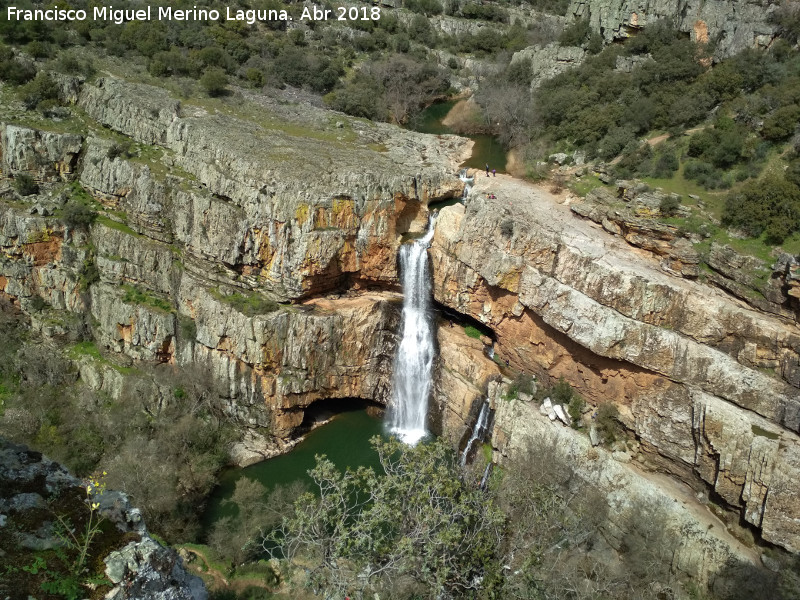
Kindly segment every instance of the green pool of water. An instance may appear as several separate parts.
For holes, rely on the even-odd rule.
[[[505,173],[506,157],[506,150],[494,136],[481,134],[465,135],[475,142],[471,157],[460,166],[465,167],[484,169],[488,162],[490,169],[495,169],[499,173]],[[447,101],[433,104],[425,109],[408,127],[419,132],[439,135],[454,133],[451,129],[443,125],[442,121],[453,107],[457,101]]]
[[[324,454],[341,470],[363,466],[379,468],[378,456],[369,443],[370,438],[384,433],[381,419],[368,415],[365,409],[346,411],[334,417],[332,421],[311,431],[304,440],[288,453],[244,468],[229,470],[223,474],[219,484],[211,496],[204,518],[204,528],[206,532],[215,521],[224,516],[234,516],[237,512],[234,506],[222,504],[223,500],[231,497],[237,481],[243,476],[263,483],[266,495],[277,485],[290,483],[299,479],[311,483],[306,472],[315,466],[315,455]]]

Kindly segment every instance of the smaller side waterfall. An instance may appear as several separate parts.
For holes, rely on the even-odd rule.
[[[488,397],[483,403],[471,436],[468,441],[461,455],[460,462],[462,467],[466,466],[470,454],[475,444],[484,441],[488,429],[490,412],[489,402]]]
[[[474,181],[474,177],[467,177],[467,170],[463,169],[460,173],[459,178],[465,185],[464,189],[462,193],[462,199],[467,199],[471,191]]]
[[[479,486],[481,490],[486,490],[487,484],[493,468],[493,464],[490,460],[487,464],[480,482]]]
[[[429,397],[431,392],[435,349],[435,335],[431,305],[431,285],[427,250],[433,238],[436,214],[432,214],[426,234],[414,242],[400,247],[401,280],[404,294],[401,330],[402,335],[394,365],[393,394],[387,421],[389,430],[407,444],[414,444],[427,435],[426,424]]]

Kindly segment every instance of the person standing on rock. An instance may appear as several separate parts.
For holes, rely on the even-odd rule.
[[[488,163],[486,163],[485,168],[486,172],[486,176],[489,177],[489,167]]]
[[[496,176],[496,169],[492,169],[492,173],[495,178]],[[487,175],[488,177],[488,172]]]

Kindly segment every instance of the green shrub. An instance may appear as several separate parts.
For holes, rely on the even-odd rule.
[[[776,110],[765,120],[760,134],[767,140],[778,141],[784,140],[790,137],[795,131],[800,120],[800,106],[796,105],[782,106]]]
[[[580,395],[573,392],[573,394],[568,404],[568,413],[572,421],[572,427],[576,429],[580,427],[582,415],[586,403]]]
[[[581,46],[589,37],[591,33],[591,29],[588,19],[579,19],[565,28],[559,37],[558,41],[561,46]]]
[[[620,424],[618,420],[619,414],[618,410],[614,404],[610,402],[605,402],[598,407],[596,415],[596,424],[598,432],[600,433],[605,443],[610,444],[614,442],[620,434]]]
[[[270,313],[280,309],[280,303],[254,292],[249,294],[234,293],[226,296],[219,294],[216,296],[224,302],[230,305],[238,311],[248,316],[252,316]]]
[[[781,174],[772,173],[757,181],[749,181],[739,190],[728,195],[723,212],[722,224],[740,229],[752,237],[757,237],[764,233],[768,242],[776,244],[780,243],[793,232],[800,230],[800,188],[789,181]]]
[[[558,382],[553,387],[548,390],[548,394],[556,404],[569,404],[574,394],[572,387],[563,377],[560,377]]]
[[[39,193],[39,187],[33,177],[24,173],[18,173],[14,179],[14,186],[17,192],[22,196],[27,196]]]
[[[200,85],[209,96],[214,97],[218,97],[223,95],[227,92],[228,78],[224,71],[217,67],[209,67],[204,73],[200,79]]]
[[[157,296],[150,291],[138,286],[124,285],[123,288],[125,292],[123,299],[124,302],[146,305],[166,312],[172,312],[173,306],[166,300]]]
[[[78,229],[88,229],[94,223],[97,218],[98,214],[93,208],[77,200],[70,200],[64,207],[61,214],[62,220],[68,227]]]
[[[678,170],[680,165],[675,153],[671,151],[666,151],[660,154],[659,154],[653,165],[651,172],[653,177],[657,178],[668,179],[672,177]]]
[[[21,85],[29,81],[34,78],[36,74],[36,70],[34,66],[23,62],[17,59],[11,49],[3,46],[0,50],[0,79],[13,85]]]
[[[196,322],[188,316],[182,315],[178,315],[181,336],[186,340],[195,340],[197,332]]]
[[[413,12],[423,14],[429,16],[437,15],[443,13],[443,5],[437,0],[405,0],[404,7]]]
[[[519,392],[529,395],[534,395],[536,386],[532,374],[521,372],[515,377],[514,384],[519,391]]]
[[[47,73],[39,72],[34,79],[20,88],[20,93],[23,103],[28,110],[33,110],[48,100],[57,101],[59,96],[59,89],[57,85],[51,77]]]
[[[83,76],[87,78],[92,77],[96,71],[93,62],[89,59],[81,56],[74,51],[67,51],[59,54],[58,58],[54,61],[53,66],[55,70],[65,74]]]
[[[99,270],[92,258],[87,258],[83,263],[78,274],[78,281],[81,290],[88,290],[89,287],[100,280],[100,275]]]
[[[132,157],[131,146],[130,141],[126,141],[121,143],[115,143],[110,146],[107,152],[107,157],[112,160],[113,160],[119,157],[128,158]]]
[[[659,207],[660,213],[664,216],[671,217],[676,215],[680,206],[680,202],[679,198],[673,195],[663,197],[661,201]]]

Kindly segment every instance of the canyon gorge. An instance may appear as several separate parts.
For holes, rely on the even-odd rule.
[[[290,450],[310,409],[331,399],[358,398],[384,406],[389,404],[402,307],[398,254],[401,244],[425,231],[433,211],[437,213],[428,251],[435,319],[436,353],[428,427],[463,450],[488,396],[493,415],[490,440],[497,463],[524,449],[527,437],[553,437],[552,451],[568,456],[623,515],[625,504],[646,498],[670,504],[670,526],[685,530],[685,546],[672,558],[677,568],[707,583],[733,559],[759,564],[759,551],[742,543],[743,532],[791,552],[800,552],[800,337],[793,273],[774,273],[781,311],[763,312],[691,274],[682,274],[659,240],[582,216],[577,200],[507,176],[488,177],[479,171],[463,204],[459,166],[470,153],[471,142],[461,137],[424,135],[299,104],[244,93],[240,103],[179,101],[164,89],[105,76],[89,83],[65,77],[58,84],[79,110],[82,131],[72,132],[45,123],[2,124],[2,180],[0,184],[0,297],[27,320],[36,342],[74,361],[80,384],[120,399],[130,370],[147,363],[168,369],[201,368],[218,389],[218,407],[236,424],[238,435],[230,455],[242,466]],[[526,397],[507,398],[513,372],[531,373],[542,387],[564,378],[592,407],[614,404],[626,439],[612,449],[593,446],[586,435],[549,421]],[[99,215],[92,223],[54,217],[87,192]],[[25,173],[38,181],[39,193],[22,197],[11,182]],[[100,354],[69,352],[89,339]],[[482,339],[467,336],[463,324],[481,327]]]

